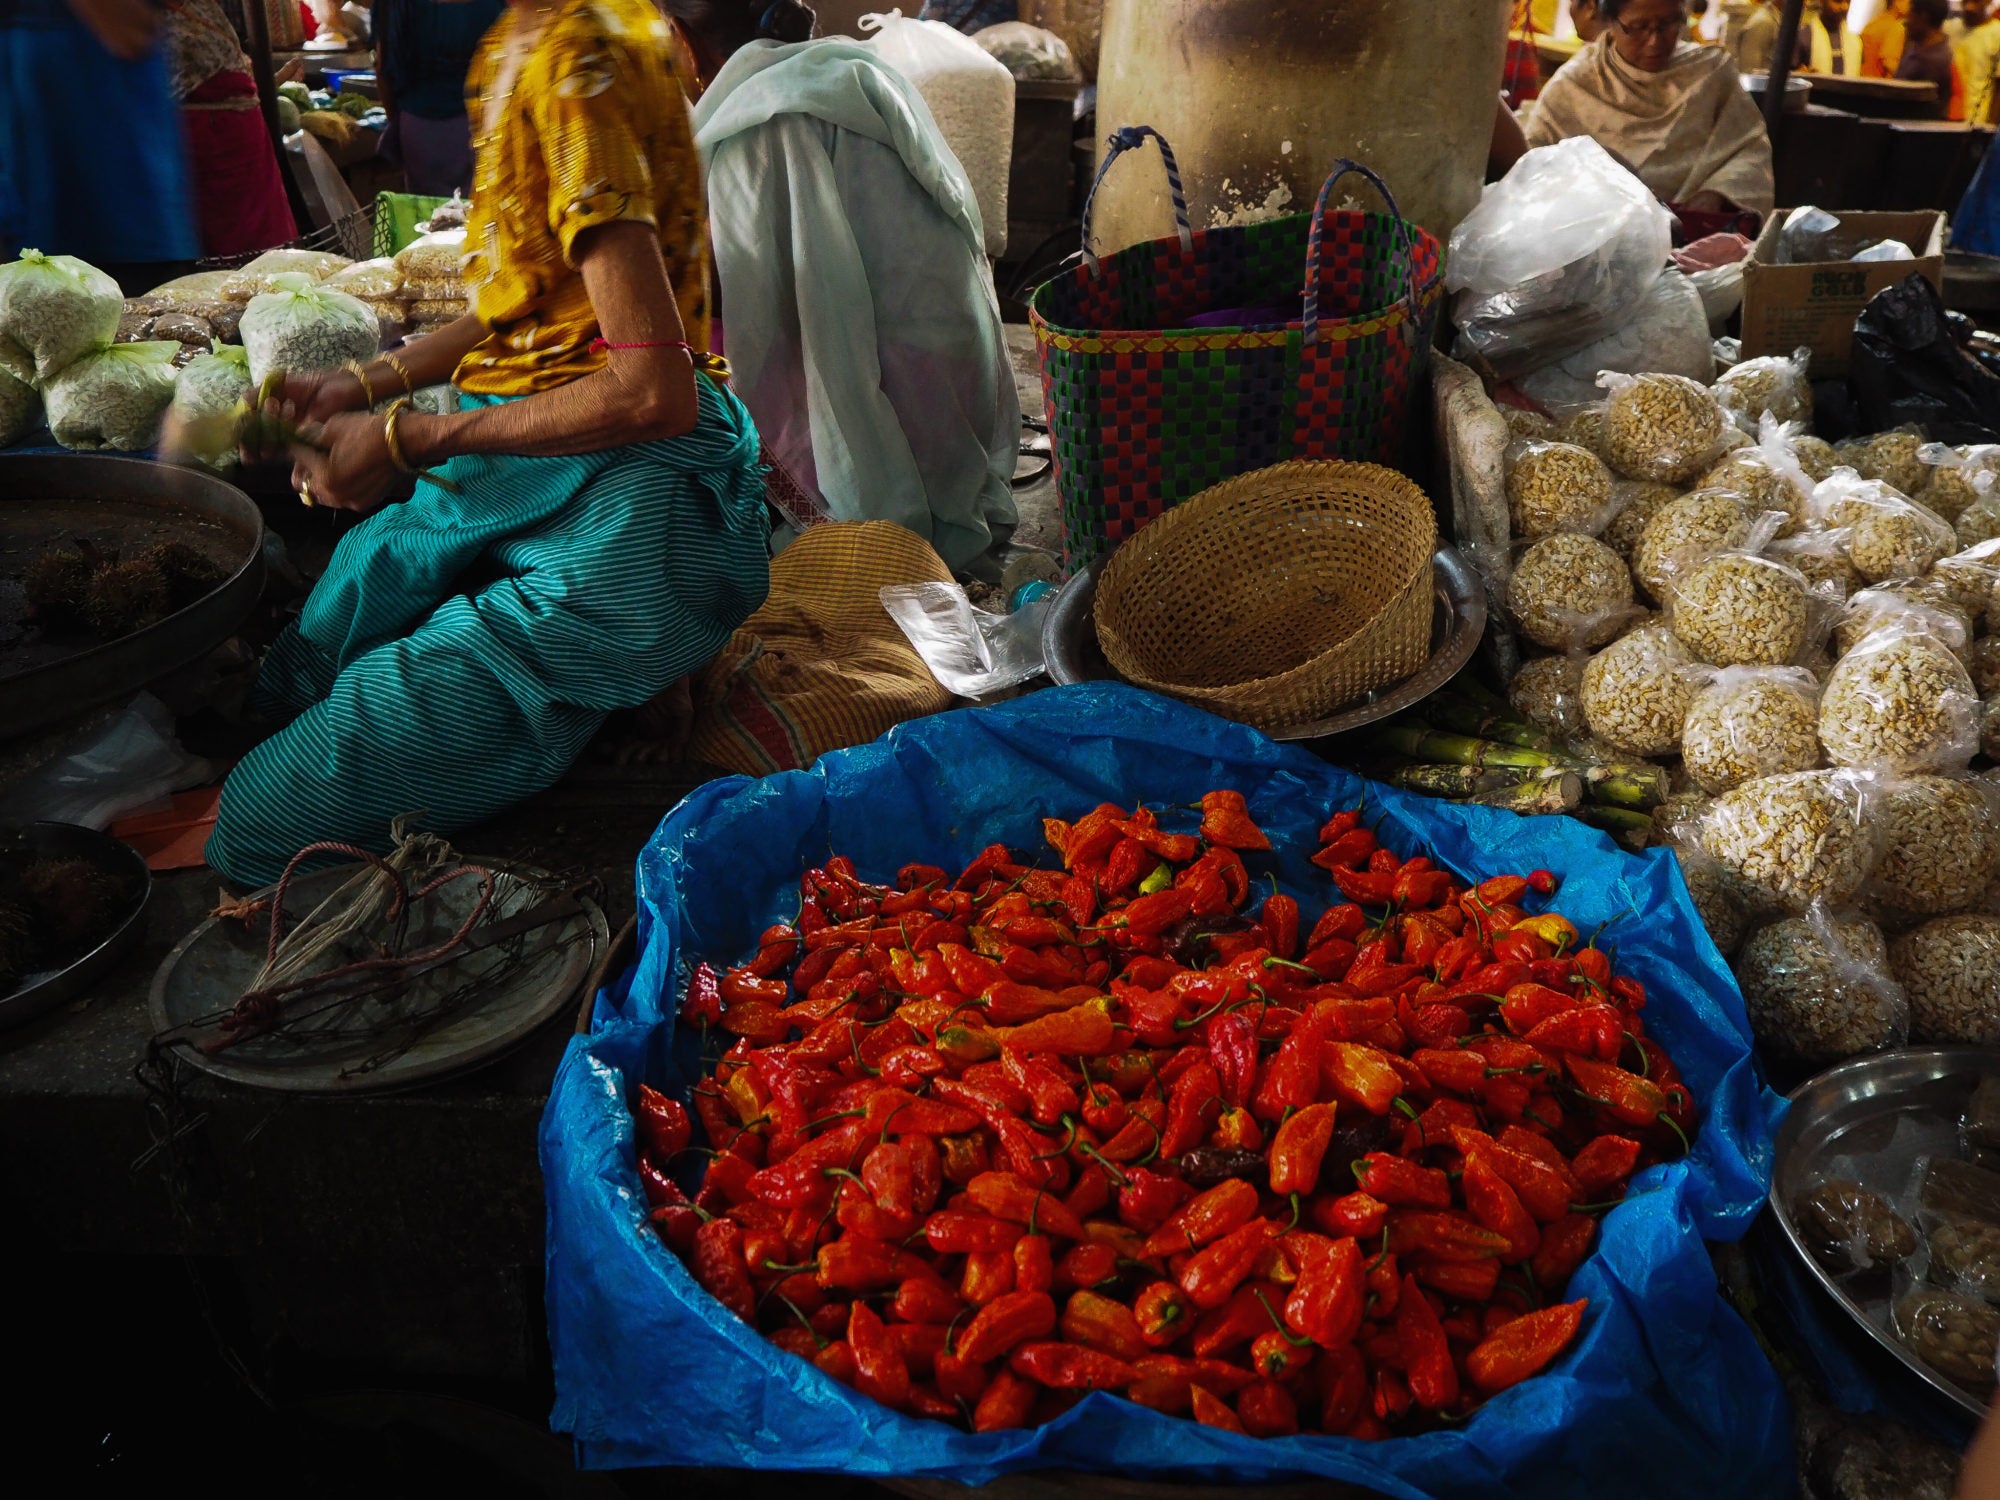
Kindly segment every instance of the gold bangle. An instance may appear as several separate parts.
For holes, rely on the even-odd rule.
[[[367,376],[365,368],[359,360],[350,360],[343,367],[344,371],[353,375],[362,388],[367,405],[371,410],[376,406],[377,400]]]
[[[406,459],[400,444],[397,425],[402,412],[411,405],[408,396],[395,399],[386,410],[384,422],[384,439],[393,465],[401,473],[415,477],[422,477],[425,471],[412,466]]]
[[[415,389],[413,379],[407,367],[393,351],[384,351],[382,358],[403,383],[406,397],[414,397]]]

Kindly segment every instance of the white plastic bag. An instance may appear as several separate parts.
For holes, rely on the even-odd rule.
[[[49,426],[58,443],[71,449],[139,451],[152,447],[159,433],[161,420],[173,396],[178,371],[172,362],[183,346],[168,340],[109,345],[66,366],[44,390]]]
[[[970,179],[977,201],[987,255],[999,259],[1007,248],[1007,200],[1012,151],[1015,86],[1014,74],[967,36],[942,22],[908,19],[899,10],[862,16],[858,24],[863,33],[871,33],[876,56],[910,81],[922,97],[944,139]]]
[[[72,362],[115,337],[124,298],[114,279],[78,258],[25,249],[18,260],[0,268],[0,363],[21,380],[46,382]]]
[[[1551,363],[1605,337],[1630,320],[1633,307],[1666,263],[1671,247],[1671,217],[1644,184],[1587,135],[1528,151],[1504,179],[1487,187],[1479,204],[1453,231],[1446,280],[1463,347],[1506,377]]]
[[[34,386],[18,378],[6,368],[0,368],[0,449],[16,443],[39,423],[41,411],[40,398]]]
[[[878,595],[884,607],[943,687],[962,697],[981,698],[1021,684],[1044,671],[1040,628],[1054,595],[1044,594],[1006,616],[973,609],[963,588],[955,584],[930,582],[883,587]]]
[[[1598,399],[1597,377],[1601,372],[1677,374],[1706,384],[1715,371],[1708,323],[1701,299],[1689,277],[1670,266],[1659,273],[1623,322],[1608,335],[1560,359],[1518,376],[1516,388],[1539,404],[1553,408],[1587,403]]]
[[[0,806],[0,821],[46,820],[74,824],[102,831],[121,816],[141,809],[177,791],[202,784],[213,772],[208,761],[189,755],[176,741],[172,716],[159,698],[143,693],[101,730],[15,786]]]
[[[322,287],[302,274],[280,275],[277,290],[252,298],[241,322],[241,341],[248,353],[252,382],[259,383],[272,371],[295,372],[338,368],[350,360],[368,360],[378,351],[380,332],[375,312],[356,298]]]
[[[170,415],[172,433],[200,436],[189,455],[210,468],[230,467],[235,457],[234,446],[223,436],[235,425],[228,421],[238,404],[246,399],[254,388],[250,378],[247,351],[236,345],[219,345],[210,353],[196,357],[180,370],[175,383]]]

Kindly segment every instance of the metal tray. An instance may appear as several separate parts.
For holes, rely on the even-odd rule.
[[[78,825],[43,821],[0,834],[0,858],[83,858],[102,870],[128,883],[133,893],[127,909],[113,929],[95,947],[60,970],[30,976],[9,993],[0,994],[0,1029],[22,1024],[85,992],[113,967],[143,938],[152,877],[143,859],[132,848],[107,835]]]
[[[254,501],[213,475],[143,459],[89,454],[0,455],[0,738],[28,734],[130,693],[203,655],[232,634],[256,607],[264,583],[263,518]],[[58,542],[79,538],[111,550],[135,550],[169,539],[190,542],[233,571],[228,579],[205,597],[152,626],[102,644],[52,642],[20,624],[24,606],[17,575],[29,559]]]
[[[1973,1418],[1985,1417],[1989,1400],[1963,1389],[1913,1356],[1889,1330],[1890,1286],[1885,1282],[1860,1283],[1830,1274],[1808,1250],[1792,1214],[1792,1202],[1824,1176],[1844,1176],[1890,1199],[1912,1222],[1919,1159],[1960,1155],[1959,1127],[1969,1095],[1982,1076],[2000,1073],[2000,1048],[1956,1046],[1902,1049],[1858,1059],[1824,1072],[1790,1094],[1791,1108],[1778,1133],[1770,1203],[1789,1247],[1836,1303],[1918,1379]]]
[[[175,1055],[212,1074],[242,1084],[297,1093],[355,1093],[405,1089],[471,1071],[515,1047],[553,1017],[570,1009],[609,941],[608,923],[597,904],[581,898],[579,914],[536,930],[534,953],[506,985],[426,1031],[386,1058],[379,1038],[342,1036],[319,1030],[254,1037],[211,1057],[193,1046],[178,1046]],[[224,923],[210,918],[182,939],[161,963],[150,990],[149,1009],[156,1033],[199,1020],[227,1007],[249,986],[264,961],[269,924]],[[541,899],[526,882],[547,883],[549,876],[530,867],[466,856],[465,862],[484,865],[503,876],[493,911],[496,918],[518,913]],[[286,905],[295,917],[309,911],[355,873],[357,865],[344,865],[293,878]],[[446,887],[426,932],[411,935],[442,941],[468,913],[476,883],[468,880]],[[500,948],[490,948],[418,982],[447,986],[501,960]],[[395,1019],[398,1004],[377,1001],[384,1019]],[[253,894],[272,899],[275,885]]]
[[[1487,616],[1484,588],[1471,566],[1454,546],[1440,546],[1433,557],[1434,605],[1429,659],[1412,675],[1367,694],[1353,705],[1330,718],[1270,732],[1279,741],[1310,741],[1343,734],[1390,717],[1429,697],[1459,672],[1470,659],[1484,633]],[[1108,559],[1102,559],[1063,585],[1043,622],[1043,651],[1049,676],[1058,685],[1119,679],[1099,648],[1093,610],[1096,583]]]

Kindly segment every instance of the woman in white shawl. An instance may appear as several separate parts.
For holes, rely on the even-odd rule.
[[[891,520],[926,538],[955,573],[994,571],[991,552],[1018,522],[1011,486],[1020,436],[1019,407],[973,190],[918,92],[864,44],[837,39],[791,43],[792,0],[659,0],[692,54],[705,88],[695,112],[696,139],[705,159],[726,353],[768,453],[813,511],[834,520]]]
[[[1541,93],[1525,126],[1529,147],[1587,134],[1627,164],[1661,200],[1677,208],[1714,213],[1742,210],[1764,215],[1774,207],[1772,151],[1760,112],[1741,85],[1736,66],[1722,49],[1685,43],[1687,0],[1602,0],[1606,29],[1558,72]]]

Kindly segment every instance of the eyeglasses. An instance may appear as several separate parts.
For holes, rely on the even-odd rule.
[[[1628,35],[1641,40],[1659,40],[1677,36],[1684,30],[1686,23],[1685,18],[1677,20],[1671,19],[1647,23],[1631,23],[1621,19],[1612,22]]]

